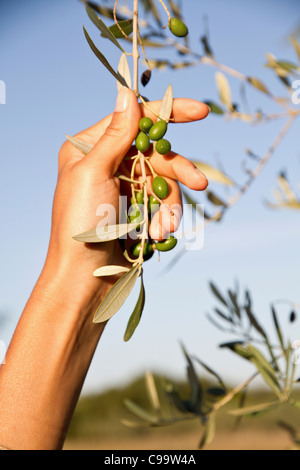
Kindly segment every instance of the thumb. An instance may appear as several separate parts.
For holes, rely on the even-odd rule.
[[[122,87],[119,92],[114,112],[110,123],[105,132],[93,149],[87,156],[85,160],[86,163],[95,167],[109,178],[113,177],[122,161],[131,147],[134,140],[138,132],[138,126],[141,114],[137,99],[133,91],[126,87]]]

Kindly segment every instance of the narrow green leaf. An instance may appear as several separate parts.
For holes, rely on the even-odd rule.
[[[290,40],[295,49],[299,62],[300,62],[300,44],[296,39],[296,38],[292,36],[291,38],[290,36]]]
[[[252,311],[252,304],[250,294],[247,290],[246,292],[246,297],[247,303],[244,308],[249,320],[251,324],[256,330],[263,338],[268,339],[267,335],[263,328],[259,323]]]
[[[124,402],[124,403],[128,410],[141,419],[150,423],[153,424],[157,423],[157,418],[150,413],[145,410],[135,403],[128,399],[127,398]]]
[[[182,19],[182,15],[179,3],[178,5],[172,0],[168,0],[169,5],[174,17],[176,17],[180,19]]]
[[[199,449],[203,449],[209,445],[210,445],[213,440],[215,436],[216,428],[216,416],[214,412],[213,414],[209,415],[207,423],[205,427],[204,433],[202,437],[201,441],[199,445]]]
[[[209,285],[213,293],[221,303],[227,307],[228,307],[228,305],[225,299],[221,293],[220,292],[216,285],[212,282],[210,282]]]
[[[272,315],[275,327],[279,341],[283,351],[285,351],[285,347],[282,332],[279,323],[275,308],[274,308],[273,304],[271,307]]]
[[[250,361],[256,366],[262,377],[265,381],[271,388],[276,395],[280,398],[282,394],[278,378],[272,366],[262,354],[259,350],[257,350],[253,345],[249,344],[247,346],[248,351],[251,355]]]
[[[218,315],[224,320],[232,324],[233,323],[233,319],[230,317],[229,317],[223,313],[220,309],[216,308],[214,308],[214,312]]]
[[[98,49],[93,42],[86,30],[83,26],[85,36],[90,47],[96,56],[107,69],[121,84],[122,85],[127,87],[127,85],[124,79],[114,70],[105,57]]]
[[[91,144],[85,142],[77,138],[66,135],[66,137],[71,144],[76,148],[82,152],[86,155],[92,150],[94,146]]]
[[[188,364],[187,369],[188,377],[191,389],[190,402],[190,406],[193,411],[197,411],[201,408],[203,396],[203,392],[202,387],[199,381],[192,361],[184,346],[182,344],[182,349],[186,358]]]
[[[220,115],[224,115],[225,113],[223,109],[218,106],[218,105],[211,101],[205,101],[205,105],[206,103],[210,108],[211,112],[214,114]]]
[[[138,275],[139,267],[135,267],[123,276],[110,290],[97,310],[95,314],[93,322],[96,323],[101,323],[106,321],[110,319],[114,314],[118,312],[130,294],[136,282]]]
[[[129,320],[126,331],[124,337],[124,341],[127,342],[130,340],[140,322],[144,308],[145,304],[145,290],[143,280],[143,275],[141,275],[141,287],[139,297],[137,303],[133,312]]]
[[[279,406],[280,406],[281,402],[277,400],[272,402],[260,404],[258,405],[254,405],[250,407],[245,407],[241,409],[233,410],[232,410],[228,412],[230,415],[237,416],[256,415],[254,414],[260,413],[264,411],[270,411]]]
[[[248,77],[248,82],[253,86],[264,93],[270,95],[270,93],[268,89],[264,84],[263,82],[258,79],[254,77]]]
[[[121,266],[104,266],[94,271],[93,276],[97,277],[101,277],[112,276],[122,273],[125,273],[129,271],[129,268],[128,268]]]
[[[220,170],[206,163],[198,161],[193,161],[193,164],[201,171],[207,176],[208,180],[213,181],[217,183],[222,184],[226,186],[235,186],[235,184],[232,179],[231,179]]]
[[[121,45],[119,43],[114,35],[101,19],[90,6],[86,6],[86,10],[88,15],[91,20],[95,25],[101,32],[103,37],[107,38],[108,39],[117,47],[123,52],[125,52]]]
[[[100,226],[95,229],[89,231],[78,235],[73,237],[75,241],[86,243],[100,243],[115,240],[121,238],[135,229],[143,223],[138,223],[124,224],[108,226]]]
[[[84,4],[90,6],[95,11],[99,14],[110,19],[114,19],[114,16],[113,9],[108,7],[104,7],[100,5],[90,1],[84,0],[82,0]],[[118,21],[121,21],[126,19],[125,17],[121,15],[117,12],[116,16]]]
[[[226,106],[230,111],[233,109],[232,102],[231,89],[228,81],[226,77],[223,73],[219,72],[217,72],[215,76],[217,86],[221,102],[226,105]]]
[[[144,7],[149,11],[151,12],[158,25],[161,28],[163,26],[158,10],[157,10],[155,2],[152,0],[143,0]]]
[[[153,374],[151,372],[147,372],[145,377],[147,390],[150,402],[153,408],[157,413],[161,413],[161,409],[159,397]]]
[[[129,36],[132,34],[133,30],[133,19],[129,19],[127,20],[119,21],[118,23],[123,32],[127,35],[125,36]],[[109,27],[110,32],[114,35],[115,38],[119,39],[123,39],[125,38],[119,28],[116,24],[113,25]]]
[[[126,83],[128,88],[132,88],[132,85],[131,74],[127,58],[126,54],[125,53],[121,55],[120,61],[118,67],[118,71],[119,75],[123,78]],[[121,86],[120,82],[118,80],[117,82],[118,90],[120,90]]]
[[[221,198],[211,191],[209,190],[207,190],[206,193],[207,199],[213,204],[219,207],[219,206],[223,207],[227,207],[227,203],[222,200]]]
[[[173,90],[171,85],[169,85],[162,101],[161,107],[160,110],[159,115],[161,119],[167,122],[169,122],[172,113],[173,107]]]
[[[236,315],[240,320],[241,318],[241,312],[240,307],[238,301],[237,294],[229,289],[228,290],[228,295],[233,307],[233,310]]]
[[[220,348],[227,348],[229,349],[240,356],[241,357],[245,359],[250,360],[251,356],[247,348],[247,345],[242,341],[236,341],[232,342],[226,343],[220,345]]]
[[[185,401],[181,399],[180,395],[178,392],[177,388],[172,384],[167,384],[165,388],[165,392],[171,403],[176,409],[182,413],[187,413],[187,409]]]
[[[209,43],[208,37],[205,35],[201,37],[201,41],[203,45],[204,49],[206,55],[212,58],[214,58],[214,55],[211,47]]]
[[[285,174],[283,173],[281,173],[278,178],[278,182],[279,186],[285,197],[288,202],[295,202],[299,203],[299,202],[296,195],[291,187],[290,183],[289,183]]]
[[[221,386],[222,388],[226,390],[226,386],[225,386],[223,381],[219,375],[220,374],[218,374],[206,364],[198,358],[196,356],[195,360],[209,373],[215,377]]]

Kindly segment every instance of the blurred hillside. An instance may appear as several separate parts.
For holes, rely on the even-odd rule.
[[[144,428],[132,429],[122,424],[121,420],[139,421],[136,417],[128,411],[124,404],[124,399],[129,399],[148,411],[152,411],[147,395],[144,377],[140,377],[122,388],[108,390],[101,394],[83,396],[80,400],[73,418],[65,446],[65,450],[74,449],[102,449],[109,450],[132,449],[169,450],[173,449],[190,450],[196,449],[201,438],[203,429],[199,420],[193,420],[161,428]],[[278,426],[278,422],[284,422],[298,429],[299,417],[294,408],[284,405],[279,409],[267,414],[249,418],[243,418],[237,427],[237,419],[231,416],[226,412],[232,407],[237,408],[239,405],[237,400],[220,413],[217,423],[217,433],[214,441],[208,449],[223,450],[279,450],[292,449],[293,443],[289,433]],[[254,390],[247,396],[246,406],[271,401],[274,397],[263,390]],[[185,383],[175,383],[182,397],[188,396],[189,388]],[[163,411],[167,416],[170,411],[170,406],[164,397],[160,396]],[[156,384],[165,379],[155,376]]]

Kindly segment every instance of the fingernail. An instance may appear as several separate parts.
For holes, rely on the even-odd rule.
[[[202,177],[206,179],[207,179],[207,176],[199,169],[195,166],[195,172],[197,172],[198,176],[200,173],[201,177]]]
[[[127,87],[122,86],[118,94],[115,110],[115,112],[125,112],[128,107],[129,103],[129,99],[130,95],[129,90]]]

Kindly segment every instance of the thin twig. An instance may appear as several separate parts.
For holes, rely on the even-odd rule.
[[[113,14],[115,23],[123,36],[127,39],[128,39],[128,37],[119,24],[118,20],[117,19],[116,13],[117,5],[119,0],[116,0],[114,5]]]

